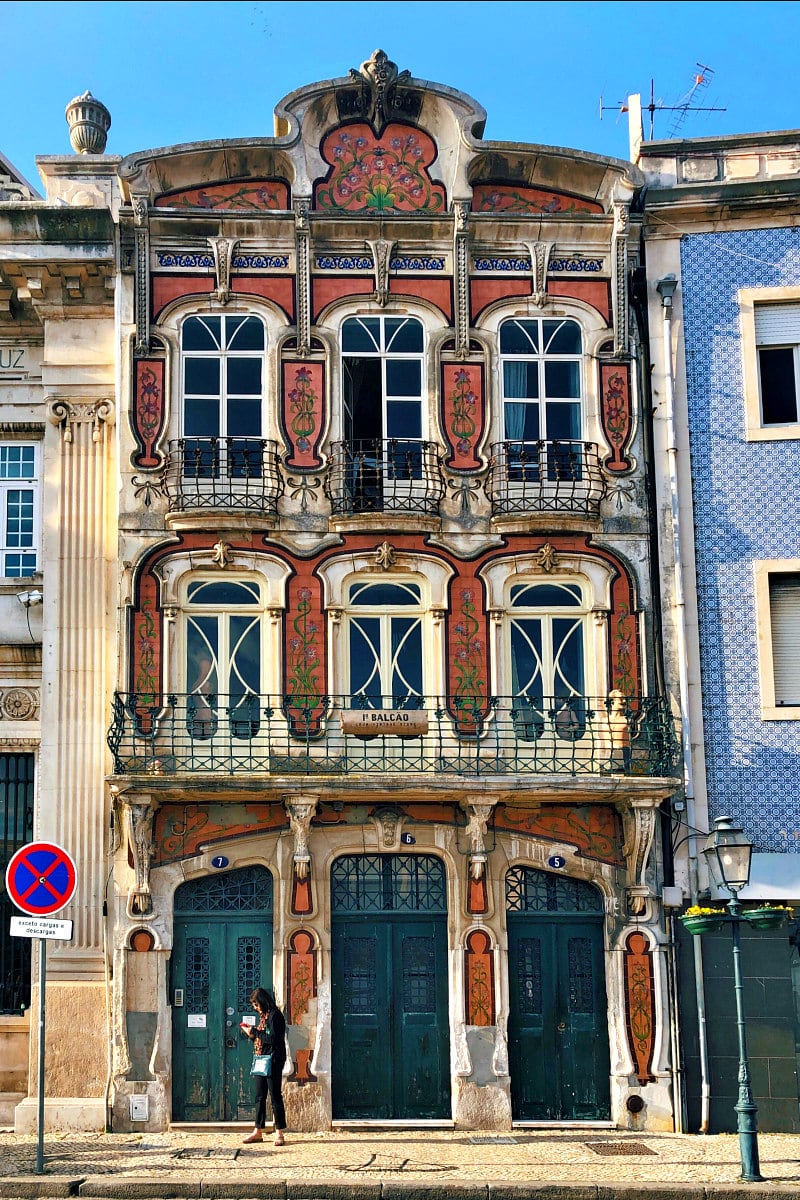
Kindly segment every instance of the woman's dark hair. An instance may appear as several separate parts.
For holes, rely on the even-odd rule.
[[[270,990],[259,987],[252,992],[249,998],[250,1003],[259,1007],[264,1013],[268,1013],[277,1008],[274,993]]]

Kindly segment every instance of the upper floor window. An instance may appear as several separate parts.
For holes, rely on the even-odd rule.
[[[765,560],[755,562],[755,635],[758,645],[761,710],[762,720],[800,720],[800,560]]]
[[[38,447],[36,443],[12,442],[0,443],[0,555],[2,559],[0,575],[18,578],[33,575],[38,569],[38,545],[39,537],[38,500],[39,486]]]
[[[261,438],[265,358],[265,331],[261,319],[253,315],[224,314],[189,317],[182,325],[182,435],[186,439],[185,460],[188,466],[194,465],[198,474],[251,474],[247,438]],[[226,448],[231,459],[229,463],[221,447]],[[261,461],[253,448],[254,461]]]
[[[800,287],[770,287],[741,289],[738,293],[741,325],[746,436],[747,440],[800,439]]]
[[[262,653],[263,603],[260,586],[256,581],[229,579],[196,579],[189,582],[183,611],[185,638],[184,668],[187,699],[187,720],[193,737],[210,737],[219,732],[221,721],[233,737],[250,737],[258,730],[259,698],[262,687]]]
[[[380,442],[387,439],[418,440],[422,438],[423,414],[422,410],[424,337],[422,323],[413,317],[382,316],[349,318],[342,325],[344,437],[346,442]]]
[[[587,617],[582,589],[577,582],[518,583],[511,586],[509,624],[510,677],[513,696],[525,701],[514,720],[527,736],[538,736],[552,722],[561,736],[580,736],[585,720],[586,669],[587,659]]]
[[[421,703],[424,694],[423,661],[423,616],[421,586],[417,582],[357,581],[351,585],[349,593],[346,652],[350,695],[371,708],[413,706]]]
[[[577,441],[582,437],[582,335],[579,324],[571,319],[531,318],[504,321],[500,328],[500,345],[503,405],[503,436],[507,441],[528,443],[542,440]]]

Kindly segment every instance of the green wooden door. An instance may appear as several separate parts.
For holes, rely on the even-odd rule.
[[[509,1055],[513,1117],[517,1120],[600,1120],[610,1116],[610,1069],[604,960],[602,897],[598,890],[582,882],[524,868],[513,868],[507,875],[510,1016],[509,1021]]]
[[[351,856],[336,861],[332,873],[333,903],[332,973],[333,1020],[333,1117],[343,1119],[416,1119],[449,1116],[449,1034],[447,992],[447,936],[444,874],[441,862],[429,856]]]
[[[247,998],[256,986],[272,987],[272,880],[265,868],[254,867],[204,878],[182,885],[176,892],[171,984],[173,1040],[173,1121],[247,1120],[253,1116],[253,1090],[249,1072],[252,1055],[252,1044],[239,1033],[239,1022],[253,1012]]]

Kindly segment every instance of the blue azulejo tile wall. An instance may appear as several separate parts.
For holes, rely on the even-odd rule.
[[[785,228],[685,236],[681,245],[682,282],[701,649],[701,666],[710,818],[727,813],[737,816],[760,850],[800,853],[800,721],[761,721],[760,710],[753,561],[800,557],[800,440],[746,442],[742,358],[737,291],[742,288],[800,285],[800,229]]]

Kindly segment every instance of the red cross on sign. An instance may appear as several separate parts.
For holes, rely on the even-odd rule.
[[[6,873],[6,886],[9,896],[17,908],[32,916],[50,915],[59,911],[67,905],[73,897],[76,886],[76,867],[71,857],[62,847],[46,842],[33,842],[18,849],[9,862]]]

